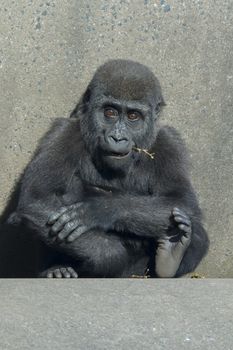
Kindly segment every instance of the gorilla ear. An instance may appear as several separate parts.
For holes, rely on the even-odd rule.
[[[166,104],[162,95],[161,95],[159,100],[157,101],[156,102],[155,111],[155,115],[157,116],[163,107],[167,105]]]
[[[91,96],[91,91],[90,87],[88,87],[83,95],[82,99],[82,103],[85,104],[89,103]]]
[[[89,86],[83,95],[73,111],[71,112],[70,117],[71,118],[76,118],[80,116],[81,114],[85,114],[87,110],[88,104],[90,100],[91,94],[91,93]]]
[[[166,105],[165,101],[162,95],[161,96],[160,101],[159,102],[161,107],[167,106]]]

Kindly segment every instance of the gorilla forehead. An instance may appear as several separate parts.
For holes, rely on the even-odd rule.
[[[93,89],[98,90],[98,94],[102,94],[113,97],[117,99],[132,100],[142,100],[147,98],[156,96],[161,95],[161,90],[160,85],[158,80],[150,70],[149,68],[137,62],[126,60],[111,60],[107,62],[98,68],[89,86]]]

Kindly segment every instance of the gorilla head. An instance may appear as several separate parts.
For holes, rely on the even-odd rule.
[[[160,108],[165,104],[162,96],[160,84],[152,72],[145,66],[136,62],[125,60],[112,60],[99,67],[82,98],[71,116],[80,116],[82,132],[86,145],[94,160],[106,168],[118,169],[122,170],[127,168],[131,161],[136,158],[135,149],[149,149],[155,140],[156,134],[155,122],[157,118]]]

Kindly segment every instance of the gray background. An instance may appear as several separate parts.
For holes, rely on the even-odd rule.
[[[127,58],[139,61],[149,66],[160,79],[167,104],[161,122],[171,124],[180,130],[190,150],[193,164],[192,176],[205,216],[205,224],[212,242],[209,254],[197,270],[209,277],[233,277],[233,214],[232,161],[233,139],[232,100],[233,72],[232,68],[233,28],[233,1],[227,1],[165,1],[139,0],[135,1],[123,0],[119,1],[51,0],[21,0],[13,1],[1,0],[0,15],[0,126],[1,130],[0,153],[1,172],[0,177],[1,194],[0,205],[3,209],[13,185],[35,149],[38,140],[48,128],[54,118],[68,115],[78,100],[97,66],[109,58]]]

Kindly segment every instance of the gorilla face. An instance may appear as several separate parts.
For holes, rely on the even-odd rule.
[[[150,134],[153,133],[153,129],[154,124],[151,119],[151,110],[149,106],[137,101],[127,101],[116,99],[112,97],[104,97],[98,107],[96,106],[91,118],[95,125],[95,134],[98,140],[98,153],[106,165],[114,169],[129,165],[133,158],[134,148],[137,147],[145,147],[145,141]],[[150,125],[152,129],[148,129]]]
[[[101,163],[101,167],[109,167],[115,170],[120,169],[127,169],[131,161],[137,157],[135,148],[149,149],[155,140],[155,124],[160,107],[164,105],[161,89],[158,81],[151,71],[143,65],[132,61],[117,60],[115,61],[110,61],[98,69],[87,89],[77,109],[82,108],[82,116],[81,121],[83,137],[94,161]]]

